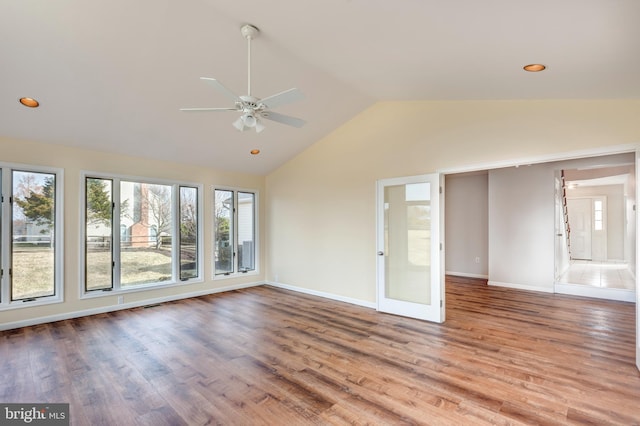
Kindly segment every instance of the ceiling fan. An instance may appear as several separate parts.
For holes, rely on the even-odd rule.
[[[253,128],[259,133],[265,129],[262,119],[266,119],[299,128],[306,124],[304,120],[294,117],[274,112],[270,109],[299,100],[305,97],[296,87],[262,99],[256,97],[251,94],[251,41],[258,35],[259,31],[255,26],[247,24],[241,27],[241,34],[247,39],[248,47],[248,84],[247,95],[238,96],[228,89],[214,78],[204,77],[199,78],[204,81],[235,102],[235,106],[230,108],[181,108],[180,111],[237,111],[243,114],[232,125],[241,132]]]

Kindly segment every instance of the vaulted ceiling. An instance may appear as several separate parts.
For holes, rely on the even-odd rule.
[[[220,169],[259,174],[267,174],[377,101],[397,100],[601,99],[640,99],[640,0],[400,0],[325,0],[317,2],[294,0],[188,0],[97,0],[0,0],[0,136],[59,144],[214,167]],[[268,121],[264,133],[239,132],[230,125],[239,116],[236,112],[183,113],[181,107],[232,107],[232,101],[198,79],[203,76],[216,78],[237,94],[247,94],[247,44],[239,29],[247,22],[260,28],[260,36],[253,42],[252,93],[261,98],[296,86],[306,95],[303,101],[277,108],[278,112],[302,118],[308,122],[301,130]],[[36,98],[42,106],[28,110],[17,102],[23,96]],[[527,73],[521,68],[528,63],[542,63],[548,67],[543,73]],[[256,157],[248,153],[253,148],[262,150]]]

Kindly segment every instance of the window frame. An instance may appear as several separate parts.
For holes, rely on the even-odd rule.
[[[214,185],[211,192],[212,196],[212,229],[211,233],[212,237],[212,254],[211,258],[212,264],[212,276],[213,280],[221,280],[246,276],[260,275],[260,250],[259,227],[260,195],[258,189],[219,185]],[[215,222],[216,196],[216,191],[229,191],[233,192],[233,199],[232,228],[233,253],[233,272],[216,274],[216,262],[215,258],[216,252],[216,236],[217,227]],[[239,198],[238,193],[249,193],[253,195],[253,210],[254,266],[254,270],[241,271],[239,267],[239,257],[237,253],[238,233],[238,204]]]
[[[606,221],[606,214],[605,210],[606,204],[606,197],[602,196],[592,198],[593,214],[593,231],[597,232],[601,232],[605,231]]]
[[[38,306],[64,302],[64,170],[60,168],[34,165],[0,162],[0,187],[2,191],[2,200],[0,212],[0,265],[2,272],[0,279],[0,311]],[[13,242],[13,177],[13,172],[20,172],[50,174],[55,176],[54,203],[55,207],[54,218],[54,270],[53,275],[54,283],[52,295],[15,300],[11,301],[11,277]]]
[[[178,280],[185,282],[199,277],[202,273],[202,263],[200,258],[202,253],[201,247],[202,243],[200,235],[202,226],[201,223],[201,213],[199,207],[202,198],[200,189],[194,186],[180,185],[178,186],[177,203],[178,209],[177,218],[178,232],[177,237],[178,255],[178,267],[177,276]],[[195,235],[196,255],[196,261],[195,259],[197,273],[196,277],[191,277],[183,278],[183,269],[182,254],[183,244],[182,221],[182,205],[182,188],[195,189],[196,221],[197,227]]]
[[[80,171],[80,186],[82,193],[80,211],[80,233],[79,238],[80,252],[79,290],[81,299],[100,297],[116,294],[123,294],[148,290],[192,284],[204,281],[203,261],[204,257],[203,242],[203,184],[184,181],[86,171]],[[172,232],[171,245],[171,276],[170,280],[123,286],[121,281],[120,206],[121,186],[122,182],[129,182],[142,184],[171,186],[171,228]],[[112,180],[112,203],[113,207],[111,236],[112,242],[112,287],[103,289],[87,290],[86,285],[87,258],[86,229],[87,187],[86,183],[89,178]],[[196,277],[181,280],[180,273],[180,245],[179,241],[180,221],[180,191],[181,187],[196,188],[196,204],[197,220],[196,243],[198,271]]]

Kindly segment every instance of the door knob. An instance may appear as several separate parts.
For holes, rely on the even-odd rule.
[[[383,251],[379,251],[376,253],[380,256],[383,256],[384,254],[384,252]]]

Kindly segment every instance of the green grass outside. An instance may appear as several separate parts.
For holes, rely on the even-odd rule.
[[[36,247],[34,248],[17,250],[13,252],[12,278],[12,300],[18,300],[28,298],[54,295],[54,258],[52,249]],[[123,251],[121,255],[121,287],[133,287],[137,285],[170,280],[172,275],[171,260],[171,254],[169,250],[134,249]],[[88,290],[111,287],[111,259],[109,251],[89,251],[87,259],[87,276]]]

